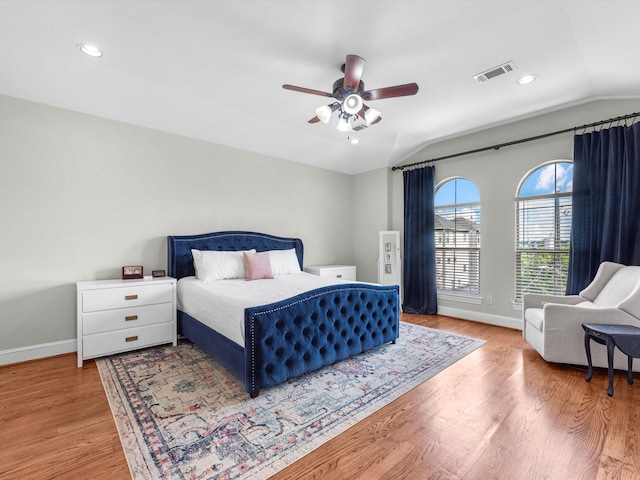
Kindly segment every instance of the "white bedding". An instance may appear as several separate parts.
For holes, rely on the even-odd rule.
[[[264,305],[285,299],[313,289],[338,283],[353,283],[334,279],[323,278],[312,274],[302,272],[297,274],[275,275],[273,279],[249,281],[245,279],[233,279],[210,281],[199,280],[194,277],[186,277],[178,280],[177,293],[178,309],[190,315],[244,348],[244,311],[245,307]]]

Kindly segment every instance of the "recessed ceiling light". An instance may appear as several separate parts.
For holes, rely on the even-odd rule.
[[[537,79],[537,75],[533,74],[529,74],[520,78],[517,82],[520,85],[524,85],[529,84],[531,83]]]
[[[94,57],[100,57],[102,56],[102,52],[96,47],[92,45],[84,44],[79,44],[78,47],[81,51],[87,55]]]
[[[358,144],[359,144],[359,139],[355,138],[351,138],[350,141],[350,143],[355,145]]]

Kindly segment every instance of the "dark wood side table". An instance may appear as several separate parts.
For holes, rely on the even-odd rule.
[[[613,386],[614,370],[613,366],[614,350],[616,346],[623,353],[627,355],[628,359],[628,365],[627,380],[628,384],[633,384],[633,358],[640,358],[640,328],[628,325],[596,324],[582,324],[585,334],[585,348],[588,364],[588,373],[585,379],[588,383],[591,379],[593,374],[590,344],[590,339],[606,346],[608,359],[608,372],[609,382],[607,392],[608,396],[613,396]]]

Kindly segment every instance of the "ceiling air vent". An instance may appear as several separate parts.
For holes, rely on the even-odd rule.
[[[473,76],[475,80],[481,83],[501,75],[511,72],[517,68],[512,60],[508,62],[499,66]]]

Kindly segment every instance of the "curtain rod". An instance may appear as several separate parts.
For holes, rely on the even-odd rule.
[[[503,147],[515,145],[544,138],[572,131],[591,128],[610,123],[614,123],[631,118],[640,117],[640,112],[638,112],[592,123],[539,135],[485,147],[444,156],[400,166],[393,166],[391,171],[406,169],[427,164],[438,161],[491,150],[498,150]]]

